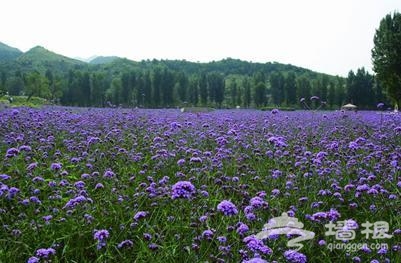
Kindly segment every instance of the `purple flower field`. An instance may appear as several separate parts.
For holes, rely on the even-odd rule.
[[[0,111],[0,262],[401,262],[401,115],[375,112],[270,112],[239,110],[225,110],[206,113],[182,113],[177,110],[97,109],[51,107],[39,109],[18,108]],[[281,216],[284,212],[302,222],[304,229],[315,233],[313,238],[302,242],[303,247],[297,251],[286,242],[297,236],[297,232],[258,239],[256,236],[270,219]],[[355,235],[352,240],[336,240],[336,236],[327,234],[327,224],[339,225],[345,222],[340,230],[348,231],[353,230]],[[367,232],[366,221],[371,223],[383,221],[388,223],[387,229]],[[348,245],[348,249],[330,249],[334,245]],[[366,245],[357,249],[357,243]]]

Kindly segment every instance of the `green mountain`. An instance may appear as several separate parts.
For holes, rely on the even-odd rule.
[[[0,42],[0,70],[9,72],[10,73],[18,71],[23,72],[38,71],[43,73],[48,69],[63,75],[67,74],[70,69],[85,69],[93,71],[104,70],[114,75],[118,74],[125,71],[136,70],[152,70],[156,67],[160,67],[167,68],[174,71],[181,71],[187,74],[198,74],[201,72],[218,72],[227,75],[234,74],[247,75],[249,76],[261,71],[267,74],[274,72],[285,72],[292,71],[298,74],[308,74],[314,75],[319,73],[300,67],[273,62],[259,63],[244,61],[237,59],[228,58],[223,60],[204,63],[192,62],[184,60],[143,60],[138,62],[115,56],[98,56],[87,62],[67,57],[48,50],[41,46],[37,46],[24,53],[17,49],[4,44]]]
[[[259,107],[268,105],[295,106],[301,97],[307,98],[314,95],[327,99],[330,106],[342,105],[345,100],[344,79],[288,64],[273,62],[262,63],[245,61],[231,58],[203,63],[180,60],[149,60],[136,61],[114,56],[100,56],[86,62],[61,55],[40,46],[35,47],[24,53],[1,43],[0,48],[0,92],[6,92],[14,96],[23,95],[29,80],[28,76],[36,75],[43,78],[47,78],[50,84],[49,91],[36,94],[58,101],[64,105],[87,106],[106,106],[108,101],[114,105],[157,107],[169,107],[183,103],[191,105],[221,107],[233,107],[239,105],[243,107]],[[7,59],[1,59],[1,54],[7,54]]]
[[[19,57],[23,52],[16,48],[11,47],[1,42],[0,43],[0,62],[13,60]]]
[[[78,65],[82,64],[86,64],[84,62],[77,60],[61,55],[58,54],[48,50],[43,47],[39,46],[36,46],[28,51],[17,58],[17,61],[21,63],[28,63],[32,62],[39,63],[58,62],[72,64]]]
[[[98,56],[88,62],[91,64],[105,64],[110,63],[120,58],[116,56]]]
[[[45,47],[37,46],[19,56],[14,62],[14,66],[23,72],[32,71],[37,70],[35,71],[44,72],[48,69],[50,69],[55,72],[66,73],[69,69],[84,66],[88,63],[77,60],[55,53],[44,48]]]

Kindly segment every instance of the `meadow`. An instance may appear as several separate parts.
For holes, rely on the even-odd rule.
[[[0,262],[255,262],[401,262],[401,115],[376,112],[342,112],[227,110],[199,113],[183,113],[177,110],[111,109],[44,107],[40,109],[24,108],[10,108],[0,112]],[[287,245],[287,241],[296,237],[297,232],[280,235],[273,235],[260,239],[256,236],[272,218],[278,217],[284,214],[303,222],[303,229],[314,232],[314,238],[301,242],[304,246],[297,251]],[[336,240],[337,236],[328,234],[327,224],[331,222],[346,234],[353,233],[353,239]],[[389,225],[372,225],[368,231],[367,220],[371,223],[385,221]],[[334,245],[349,245],[341,248],[332,249]],[[360,243],[368,246],[357,247]]]

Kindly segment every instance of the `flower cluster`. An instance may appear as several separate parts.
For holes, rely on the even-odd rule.
[[[191,182],[187,181],[179,181],[172,186],[172,191],[171,195],[172,199],[179,199],[177,198],[189,199],[194,196],[196,192],[196,188],[195,187]]]
[[[93,238],[98,241],[97,245],[97,249],[99,250],[106,246],[106,241],[109,236],[109,232],[107,230],[103,229],[104,230],[95,230],[95,232]]]
[[[238,214],[238,210],[236,206],[232,202],[227,200],[224,200],[217,205],[217,210],[221,212],[225,215],[228,216],[232,216]]]

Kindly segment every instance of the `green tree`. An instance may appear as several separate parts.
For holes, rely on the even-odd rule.
[[[356,74],[351,70],[348,75],[347,82],[347,100],[361,108],[372,108],[375,100],[374,96],[373,87],[373,77],[363,68],[358,69]]]
[[[238,91],[238,87],[235,79],[230,79],[227,86],[228,86],[228,91],[230,95],[230,105],[231,107],[235,107],[237,103]]]
[[[381,21],[379,27],[376,31],[374,37],[374,47],[372,51],[373,70],[377,73],[377,77],[386,89],[388,94],[395,103],[401,106],[401,14],[397,12],[393,12],[395,13],[386,15]]]
[[[275,72],[271,74],[270,79],[270,87],[272,99],[274,104],[277,105],[281,105],[284,100],[284,78],[282,73],[280,72]]]
[[[336,90],[335,95],[336,93],[335,99],[335,103],[340,106],[344,105],[345,104],[346,96],[346,86],[344,78],[338,77],[337,75],[336,80]]]
[[[374,78],[374,82],[373,87],[375,94],[376,102],[385,102],[386,100],[385,94],[383,92],[382,84],[380,82],[377,78]]]
[[[207,78],[205,73],[203,71],[200,75],[199,81],[199,85],[200,101],[202,105],[206,105],[208,101],[208,95],[207,82]]]
[[[134,70],[133,69],[130,73],[130,77],[131,93],[131,99],[130,103],[132,103],[132,105],[138,106],[138,96],[137,98],[138,92],[137,93],[138,86],[138,82],[137,84],[138,76],[138,72]]]
[[[303,75],[299,77],[296,82],[297,82],[297,95],[298,99],[305,98],[305,99],[309,99],[311,96],[311,87],[309,79],[305,76]]]
[[[144,103],[144,107],[151,107],[152,102],[151,79],[150,72],[148,71],[146,71],[143,77],[143,92],[142,94]]]
[[[255,87],[254,96],[254,101],[256,106],[259,107],[263,106],[265,104],[266,100],[265,101],[266,95],[266,86],[263,82],[259,82]]]
[[[215,72],[208,74],[207,80],[208,82],[208,86],[209,98],[211,102],[215,102],[219,108],[221,106],[224,99],[224,94],[225,84],[224,77],[220,74],[216,72]]]
[[[145,78],[143,73],[139,73],[136,82],[136,91],[137,105],[141,107],[145,107],[145,89],[144,91],[145,85]]]
[[[252,99],[251,92],[251,84],[248,77],[244,77],[243,81],[242,79],[242,84],[244,92],[244,96],[243,102],[244,100],[244,106],[248,108],[249,107],[250,107]]]
[[[49,84],[47,78],[41,75],[38,71],[33,71],[35,72],[28,73],[25,78],[25,93],[28,97],[27,96],[27,101],[28,101],[33,97],[31,96],[36,96],[44,98],[49,98],[50,92],[49,88]]]
[[[47,69],[45,75],[48,81],[50,94],[50,99],[53,101],[55,101],[59,99],[62,95],[62,89],[63,81],[61,77],[59,76],[54,76],[53,72],[49,69]]]
[[[0,97],[4,95],[7,91],[6,87],[7,75],[5,71],[1,71],[0,74]]]
[[[296,104],[297,85],[296,84],[296,76],[294,72],[289,72],[289,73],[285,79],[285,83],[284,88],[285,86],[285,92],[286,104],[288,105],[292,105]]]
[[[187,100],[187,92],[189,83],[188,76],[182,71],[181,70],[178,74],[177,79],[178,77],[177,83],[179,84],[177,89],[178,97],[181,102],[186,102]]]
[[[236,100],[235,106],[241,106],[242,104],[243,93],[243,89],[242,87],[237,85],[237,89]]]
[[[327,102],[330,107],[333,108],[335,104],[335,99],[336,95],[335,84],[332,82],[330,82],[328,90],[328,93]]]
[[[189,79],[188,89],[189,97],[189,103],[196,106],[197,105],[199,101],[198,96],[199,96],[198,91],[198,78],[195,76],[191,76]]]
[[[79,106],[83,106],[84,104],[82,89],[82,76],[83,72],[77,69],[73,70],[68,71],[68,78],[65,92],[63,92],[63,95],[61,99],[62,104],[67,105]]]
[[[80,86],[82,90],[82,91],[83,99],[82,97],[83,105],[81,106],[90,106],[91,90],[91,84],[89,72],[85,71],[81,76]]]
[[[160,106],[161,102],[161,93],[163,80],[162,69],[158,67],[153,71],[152,86],[152,101],[155,106]]]
[[[320,98],[322,98],[322,84],[321,79],[317,78],[311,80],[312,96],[316,96]],[[315,103],[318,103],[316,100]]]
[[[322,101],[327,101],[328,94],[329,82],[329,77],[326,75],[322,75],[320,81],[320,90],[321,88],[320,95],[322,97],[320,97]]]
[[[104,107],[106,106],[106,99],[105,94],[108,86],[110,85],[107,80],[106,75],[102,72],[97,72],[92,75],[92,83],[91,99],[92,105]]]
[[[355,84],[355,74],[352,69],[351,71],[349,71],[347,78],[346,86],[347,94],[347,98],[348,102],[350,102],[354,104],[357,104],[358,100],[357,96],[358,96],[357,86]]]
[[[174,75],[172,71],[166,68],[163,71],[163,88],[162,92],[163,96],[163,105],[169,107],[173,106],[174,102],[174,98],[173,93],[175,84],[175,80]]]
[[[16,71],[14,75],[15,76],[7,78],[5,85],[5,89],[8,94],[14,96],[21,95],[24,89],[24,81],[22,75],[20,71]]]
[[[115,105],[119,105],[122,101],[121,93],[122,89],[122,83],[121,78],[117,78],[116,76],[111,82],[109,89],[107,89],[106,93],[106,97],[108,101]]]
[[[131,81],[131,77],[129,72],[124,72],[121,76],[121,83],[122,87],[121,92],[121,96],[122,104],[126,105],[130,105],[132,102],[132,90],[133,90]]]

